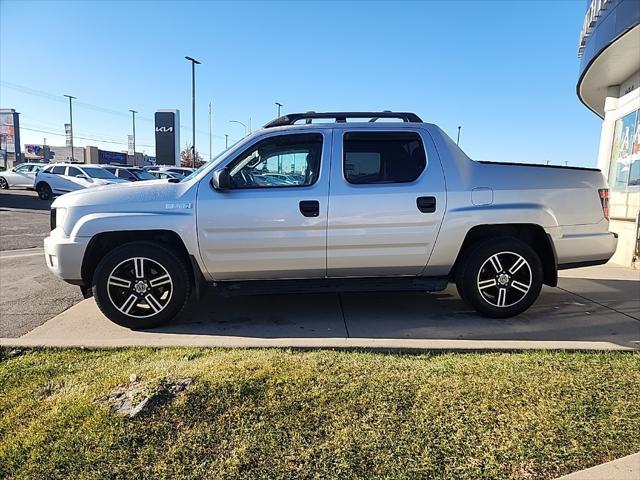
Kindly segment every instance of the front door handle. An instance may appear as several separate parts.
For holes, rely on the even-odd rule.
[[[432,196],[427,196],[423,197],[417,197],[417,208],[423,213],[434,213],[436,210],[436,198]]]
[[[319,201],[315,200],[308,200],[304,201],[300,201],[299,206],[300,212],[306,217],[318,217],[320,212],[320,208]]]

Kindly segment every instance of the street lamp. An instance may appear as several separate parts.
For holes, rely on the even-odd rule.
[[[197,60],[188,56],[184,58],[191,62],[192,66],[192,127],[193,131],[192,140],[192,167],[196,168],[195,167],[196,156],[195,143],[196,132],[195,117],[195,64],[202,64]]]
[[[246,138],[247,134],[247,125],[245,123],[235,120],[231,120],[228,122],[232,123],[236,123],[242,125],[244,128],[245,133],[244,135]]]
[[[284,105],[278,102],[275,102],[275,104],[277,107],[277,116],[279,119],[281,112],[281,107]]]
[[[133,128],[133,164],[135,165],[136,142],[135,120],[135,114],[139,112],[136,111],[131,109],[129,110],[132,114]]]
[[[70,140],[71,152],[71,156],[70,157],[72,163],[74,158],[73,136],[73,132],[72,111],[72,99],[76,99],[76,97],[69,95],[63,95],[69,99],[69,103],[70,125]]]
[[[228,149],[228,134],[224,134],[225,138],[225,150]]]
[[[458,127],[457,138],[456,145],[459,145],[460,135],[461,130],[462,126],[458,126],[457,129]]]

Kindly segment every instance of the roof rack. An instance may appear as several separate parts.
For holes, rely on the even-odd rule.
[[[313,119],[335,119],[336,123],[345,123],[348,118],[370,118],[369,122],[374,122],[379,119],[388,118],[400,119],[404,122],[413,123],[422,123],[422,119],[414,113],[408,112],[394,112],[390,111],[374,112],[327,112],[319,113],[311,111],[304,113],[292,113],[277,118],[266,124],[263,128],[268,128],[291,125],[300,120],[306,120],[305,124],[311,124]]]

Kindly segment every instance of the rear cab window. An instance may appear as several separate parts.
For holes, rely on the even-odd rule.
[[[345,180],[352,184],[373,184],[406,183],[415,181],[423,172],[427,163],[425,149],[420,135],[415,132],[346,132],[343,138],[343,171]]]

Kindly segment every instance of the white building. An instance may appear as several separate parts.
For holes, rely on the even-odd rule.
[[[618,250],[612,260],[619,264],[640,266],[640,71],[640,0],[589,0],[581,34],[578,55],[581,59],[580,76],[577,85],[577,93],[581,101],[591,110],[603,119],[598,155],[598,166],[609,181],[611,230],[619,234]]]

